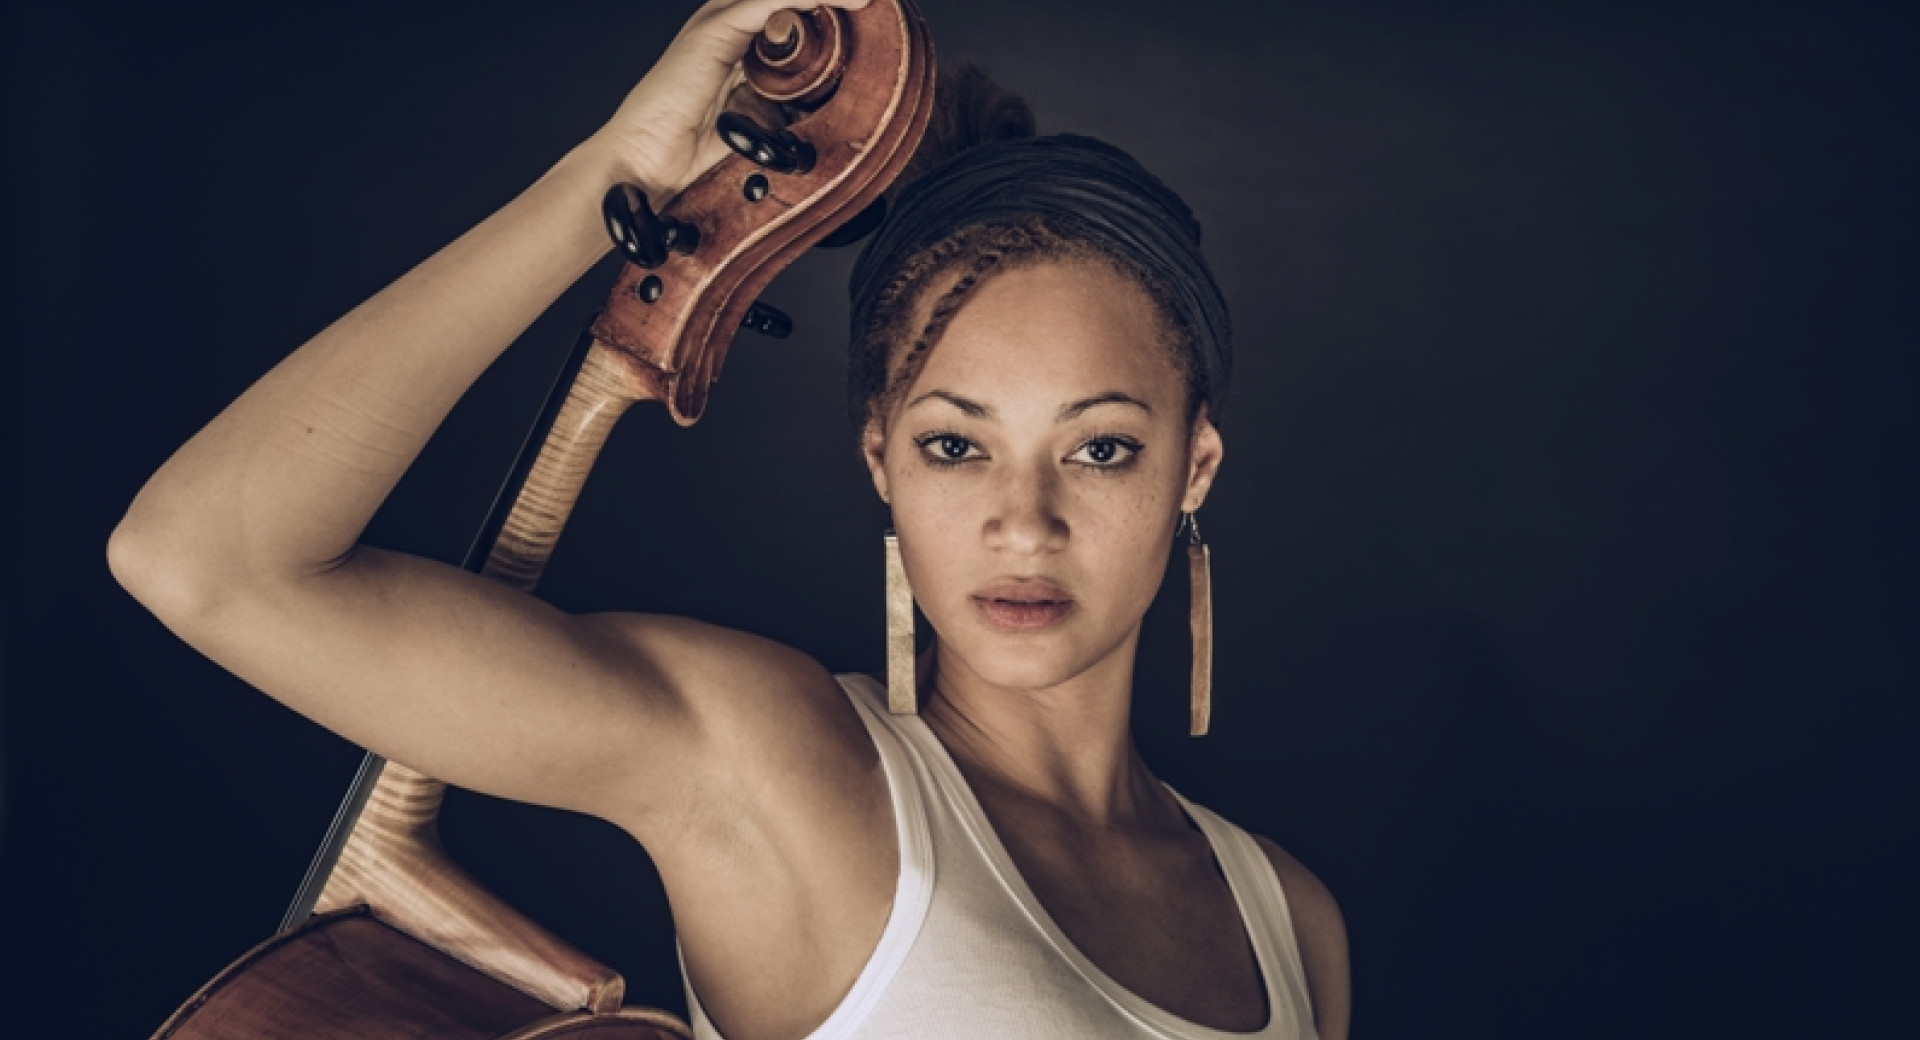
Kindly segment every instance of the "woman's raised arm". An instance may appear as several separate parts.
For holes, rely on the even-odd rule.
[[[599,216],[599,196],[618,180],[642,185],[658,206],[718,159],[725,147],[711,129],[738,59],[770,13],[794,0],[736,0],[703,6],[609,122],[509,204],[320,333],[260,379],[174,454],[140,492],[109,541],[108,560],[117,579],[185,641],[278,700],[361,745],[451,782],[512,798],[593,812],[633,826],[686,786],[658,783],[690,766],[719,725],[704,712],[730,712],[724,690],[748,690],[804,707],[838,695],[826,673],[803,655],[747,635],[677,619],[613,615],[574,617],[458,568],[357,544],[364,527],[461,394],[509,343],[610,247]],[[826,733],[806,734],[807,718],[778,720],[794,738],[865,741],[856,719],[843,706],[811,714]],[[697,708],[680,692],[696,688],[721,693]],[[765,703],[738,716],[749,726],[766,713]]]

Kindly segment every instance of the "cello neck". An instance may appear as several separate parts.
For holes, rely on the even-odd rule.
[[[584,332],[585,350],[577,348],[561,378],[568,386],[565,394],[552,394],[471,550],[464,566],[524,592],[536,587],[585,482],[615,423],[635,400],[631,376],[633,365]]]
[[[542,574],[587,477],[615,422],[635,400],[653,396],[640,386],[632,365],[584,331],[571,351],[463,563],[465,569],[486,575],[523,591],[532,591]],[[363,825],[362,816],[376,787],[384,787],[382,806],[410,805],[408,828],[430,823],[438,811],[441,782],[407,769],[390,769],[380,756],[367,754],[279,928],[283,934],[303,924],[321,902],[344,848]]]
[[[417,771],[368,753],[280,927],[283,935],[304,925],[313,914],[363,905],[402,931],[557,1008],[583,1008],[604,1014],[620,1007],[625,986],[621,978],[501,901],[448,859],[438,842],[437,819],[446,784]],[[521,591],[532,591],[543,572],[588,475],[615,423],[635,400],[658,398],[658,376],[583,332],[557,379],[463,565]]]

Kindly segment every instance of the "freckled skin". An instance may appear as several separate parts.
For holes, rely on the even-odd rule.
[[[938,635],[943,663],[962,666],[990,686],[1033,690],[1052,687],[1104,664],[1130,670],[1141,619],[1163,579],[1178,512],[1199,507],[1220,456],[1219,438],[1208,422],[1186,424],[1186,386],[1167,353],[1154,307],[1131,281],[1101,263],[1042,262],[999,274],[975,289],[936,344],[914,382],[897,399],[876,455],[876,432],[869,427],[868,452],[877,487],[890,504],[915,597]],[[1063,585],[1077,606],[1062,622],[1039,631],[1012,633],[990,627],[970,595],[997,580],[1038,577]],[[1103,402],[1064,422],[1057,417],[1062,405],[1117,390],[1151,407]],[[992,418],[974,417],[942,398],[917,400],[931,390],[947,391],[992,409]],[[1088,442],[1108,436],[1140,444],[1137,453],[1106,441],[1106,456]],[[940,467],[929,460],[958,447],[966,457],[957,466]],[[917,441],[946,432],[969,443]]]
[[[1170,1012],[1220,1028],[1251,1031],[1268,1019],[1258,966],[1212,852],[1139,757],[1130,735],[1133,668],[1142,619],[1165,576],[1179,512],[1199,509],[1223,456],[1222,441],[1203,410],[1189,423],[1186,385],[1165,345],[1164,331],[1150,299],[1129,278],[1096,261],[1048,261],[1002,272],[975,288],[884,418],[868,427],[863,448],[877,491],[890,503],[910,583],[937,636],[930,657],[922,657],[921,716],[960,768],[1024,880],[1073,943],[1121,985]],[[1045,628],[1012,631],[993,625],[974,600],[989,585],[1025,579],[1057,583],[1076,608]],[[1103,401],[1071,415],[1069,405],[1118,394],[1137,402]]]
[[[575,615],[452,566],[359,543],[368,521],[472,381],[609,248],[597,205],[608,183],[630,183],[668,199],[727,149],[706,127],[733,83],[729,71],[783,0],[709,0],[608,122],[513,200],[290,354],[183,445],[140,491],[106,547],[114,577],[193,648],[301,714],[382,756],[489,795],[593,814],[646,846],[669,897],[688,978],[722,1034],[741,1040],[807,1036],[845,999],[887,925],[899,869],[897,824],[880,755],[843,688],[818,660],[770,639],[686,617],[621,611]],[[1096,261],[1005,269],[975,289],[909,386],[862,445],[878,492],[891,500],[912,584],[938,635],[921,717],[962,771],[1022,875],[1073,943],[1121,985],[1172,1013],[1226,1029],[1251,1029],[1265,1017],[1256,961],[1211,851],[1133,748],[1128,718],[1140,621],[1164,575],[1178,511],[1199,509],[1222,456],[1219,438],[1205,418],[1187,422],[1185,389],[1142,288]],[[1291,856],[1264,844],[1286,890],[1322,1037],[1343,1040],[1348,1006],[1345,937],[1333,898]],[[988,625],[970,594],[1007,578],[1045,578],[1064,588],[1079,608],[1046,630],[1011,632]],[[1060,423],[1061,405],[1112,392],[1146,402],[1151,412],[1108,402]],[[938,401],[908,406],[933,389],[991,408],[989,419]],[[934,465],[934,449],[964,457],[951,469]]]

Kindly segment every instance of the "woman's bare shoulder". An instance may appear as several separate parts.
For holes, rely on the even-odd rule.
[[[1322,881],[1276,842],[1259,835],[1253,836],[1272,865],[1285,893],[1311,996],[1317,1029],[1322,1040],[1344,1040],[1348,1033],[1351,1004],[1348,943],[1343,916],[1332,893]]]
[[[749,632],[678,615],[631,612],[610,612],[582,616],[584,622],[594,626],[632,652],[634,660],[664,673],[658,677],[697,697],[692,707],[703,710],[734,709],[740,701],[760,702],[777,691],[800,698],[808,708],[828,707],[850,719],[856,719],[837,681],[814,657],[793,646]]]
[[[623,669],[637,684],[673,692],[668,701],[678,716],[670,729],[700,749],[663,782],[642,772],[634,803],[647,805],[652,819],[611,817],[647,846],[668,874],[681,859],[692,877],[712,877],[712,857],[718,850],[779,849],[778,862],[794,865],[832,860],[829,851],[860,841],[891,849],[891,809],[877,751],[845,690],[811,653],[753,633],[678,616],[618,612],[581,618],[621,651]]]
[[[840,757],[853,772],[869,773],[877,754],[845,690],[823,664],[802,649],[753,633],[676,615],[612,612],[582,618],[627,651],[631,666],[653,673],[644,677],[675,691],[677,706],[706,737],[722,737],[731,748],[715,764],[724,770],[767,766],[784,769],[787,750],[816,770]]]
[[[683,727],[702,748],[698,760],[667,782],[671,794],[653,802],[665,815],[644,829],[627,828],[646,844],[668,891],[686,967],[711,1015],[733,1024],[769,1017],[784,1023],[820,1023],[858,975],[885,924],[899,868],[895,824],[884,765],[858,711],[835,677],[811,655],[772,639],[683,617],[608,613],[591,621],[629,647],[638,665],[668,672],[650,680],[672,690]]]

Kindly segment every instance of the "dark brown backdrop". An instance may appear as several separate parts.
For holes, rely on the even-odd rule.
[[[1289,846],[1338,893],[1352,932],[1360,1036],[1839,1036],[1911,1017],[1915,796],[1914,37],[1891,17],[1824,6],[1571,10],[1495,6],[927,1],[941,53],[974,56],[1034,101],[1045,127],[1095,133],[1130,148],[1194,203],[1239,324],[1240,379],[1224,477],[1203,518],[1216,555],[1220,667],[1215,736],[1182,737],[1183,594],[1176,580],[1148,619],[1137,728],[1151,762],[1187,793]],[[8,1037],[75,1035],[52,1022],[82,1012],[87,1035],[141,1037],[208,974],[274,927],[359,755],[196,656],[116,589],[103,563],[106,534],[141,482],[175,446],[288,350],[515,193],[609,113],[687,13],[679,2],[344,8],[332,2],[262,9],[53,3],[9,8],[5,31],[6,621],[0,984]],[[840,418],[846,253],[795,266],[770,293],[801,327],[786,344],[742,338],[706,420],[687,432],[648,412],[629,417],[602,462],[543,591],[564,607],[679,611],[790,640],[840,670],[880,665],[880,511]],[[628,973],[636,998],[679,1007],[668,918],[642,851],[591,822],[462,796],[448,808],[446,835],[464,862],[533,914]],[[372,541],[452,560],[462,550],[567,344],[611,277],[603,268],[563,299],[463,402],[372,527]]]

